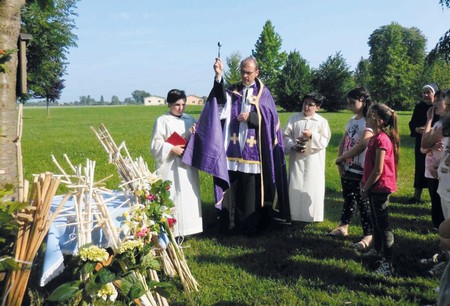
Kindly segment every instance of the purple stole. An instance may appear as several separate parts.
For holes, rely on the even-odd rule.
[[[230,138],[227,149],[226,154],[228,160],[232,160],[237,161],[243,163],[259,163],[260,159],[258,145],[259,147],[258,139],[257,130],[253,128],[247,128],[247,134],[243,144],[239,143],[239,138],[240,122],[236,118],[241,112],[242,101],[244,97],[241,95],[237,95],[232,93],[233,97],[232,105],[231,110],[231,119],[229,128],[230,132]],[[255,112],[255,106],[251,105],[251,111]],[[254,92],[258,92],[255,85],[254,88]],[[244,148],[241,151],[241,146]]]

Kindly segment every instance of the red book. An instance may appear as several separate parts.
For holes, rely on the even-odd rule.
[[[179,134],[177,132],[173,132],[169,138],[165,141],[175,146],[178,145],[185,145],[187,142],[188,141]]]

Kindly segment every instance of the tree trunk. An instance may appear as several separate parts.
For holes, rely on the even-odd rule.
[[[17,138],[17,121],[16,96],[16,86],[18,59],[18,53],[16,52],[11,55],[11,59],[7,63],[7,71],[3,72],[0,71],[0,188],[7,184],[11,184],[16,188],[18,184],[17,179],[17,169],[18,165],[17,158],[17,150],[15,142]],[[7,50],[17,50],[21,21],[20,17],[21,9],[25,4],[25,0],[0,0],[0,49]]]

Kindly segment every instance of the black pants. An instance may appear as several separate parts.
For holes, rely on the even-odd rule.
[[[421,137],[416,137],[415,142],[415,149],[414,153],[415,157],[415,163],[414,184],[414,188],[422,189],[427,187],[427,182],[424,174],[425,172],[425,156],[427,156],[420,151],[421,143],[421,138],[423,137],[419,136]]]
[[[388,212],[389,199],[390,193],[370,193],[369,197],[371,208],[371,213],[372,221],[374,228],[374,249],[381,253],[383,258],[387,260],[392,260],[392,249],[394,242],[394,236],[391,228],[389,223]]]
[[[269,212],[268,208],[261,207],[261,178],[260,174],[253,174],[234,171],[229,171],[230,185],[230,189],[226,191],[223,201],[222,209],[220,213],[220,225],[221,231],[226,233],[230,231],[247,233],[252,234],[267,226],[270,221]]]
[[[433,226],[438,229],[440,224],[445,220],[443,213],[440,196],[437,191],[438,187],[439,181],[438,179],[427,178],[427,181],[429,193],[431,201],[431,214]]]
[[[360,192],[360,180],[352,179],[348,179],[343,177],[341,180],[342,188],[342,192],[344,200],[341,216],[341,224],[350,224],[353,216],[357,206],[360,212],[361,222],[362,227],[364,236],[371,235],[373,234],[373,228],[371,218],[371,213],[369,199],[361,197]]]

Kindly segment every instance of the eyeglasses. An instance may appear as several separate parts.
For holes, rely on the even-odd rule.
[[[251,75],[256,72],[256,70],[254,71],[246,71],[242,70],[240,71],[241,75]]]

